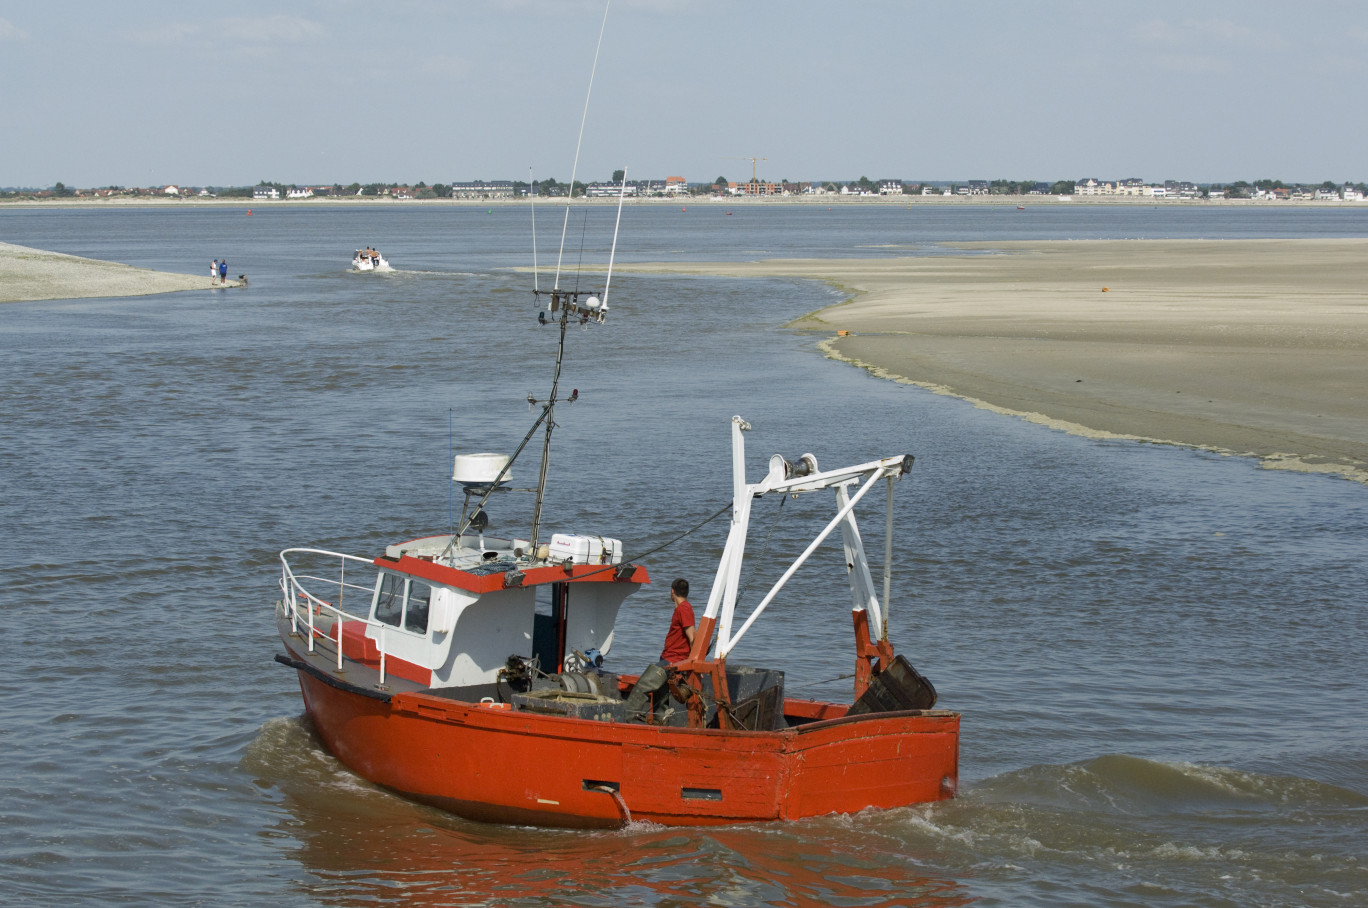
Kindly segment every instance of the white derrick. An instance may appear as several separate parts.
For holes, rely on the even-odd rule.
[[[732,419],[733,477],[733,508],[728,538],[703,617],[715,619],[717,629],[716,658],[725,658],[795,573],[823,541],[839,527],[841,531],[854,612],[867,611],[871,633],[876,640],[883,636],[883,614],[854,514],[855,507],[880,478],[895,479],[908,470],[910,458],[900,455],[830,471],[818,471],[815,457],[805,454],[796,468],[776,454],[765,477],[758,483],[746,483],[743,432],[751,427],[737,415]],[[756,606],[735,634],[732,628],[753,500],[768,493],[796,494],[833,488],[836,496],[836,513]]]

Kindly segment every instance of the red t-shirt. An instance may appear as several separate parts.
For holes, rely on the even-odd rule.
[[[691,645],[685,633],[685,629],[695,626],[694,614],[690,602],[683,600],[675,607],[660,658],[671,664],[675,664],[687,658],[691,649]]]

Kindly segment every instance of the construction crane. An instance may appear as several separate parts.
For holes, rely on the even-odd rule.
[[[752,176],[751,183],[758,183],[756,165],[758,161],[764,161],[768,159],[764,157],[744,156],[732,156],[728,159],[749,160],[752,164]]]

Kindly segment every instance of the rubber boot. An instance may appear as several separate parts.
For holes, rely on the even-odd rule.
[[[659,665],[653,664],[644,670],[626,701],[627,708],[634,714],[644,715],[650,709],[650,695],[664,687],[668,678],[668,674],[665,668]]]

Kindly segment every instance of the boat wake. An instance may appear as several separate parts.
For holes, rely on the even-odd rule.
[[[1363,888],[1368,869],[1354,850],[1364,827],[1368,796],[1318,781],[1215,766],[1108,755],[1067,765],[1043,765],[1014,770],[965,787],[956,800],[785,823],[684,829],[634,821],[622,828],[589,832],[496,826],[471,822],[407,800],[364,781],[327,753],[303,716],[271,718],[248,747],[240,767],[280,795],[290,834],[307,843],[299,857],[324,889],[372,891],[383,902],[398,884],[409,897],[450,895],[450,868],[480,866],[481,875],[461,876],[462,896],[474,904],[499,904],[516,888],[532,904],[591,905],[620,896],[623,904],[675,899],[697,902],[959,906],[984,897],[1012,904],[1186,904],[1184,894],[1219,891],[1230,904],[1337,905]]]
[[[1333,785],[1299,777],[1266,775],[1225,767],[1186,763],[1159,762],[1127,755],[1105,755],[1087,761],[1061,766],[1037,766],[1000,775],[974,786],[974,796],[985,800],[1035,805],[1044,808],[1113,812],[1132,815],[1190,813],[1207,815],[1220,810],[1278,810],[1294,805],[1300,808],[1368,808],[1368,797]]]
[[[1338,904],[1343,892],[1363,892],[1368,872],[1352,843],[1363,837],[1368,796],[1307,778],[1263,774],[1220,766],[1160,762],[1127,755],[1107,755],[1074,764],[1036,766],[1003,774],[962,789],[957,800],[891,810],[876,826],[899,850],[926,855],[953,877],[972,874],[981,893],[1042,892],[1030,880],[1073,881],[1050,889],[1049,900],[1024,899],[1028,904],[1098,903],[1097,892],[1128,893],[1144,904],[1181,904],[1183,892],[1221,892],[1231,904],[1299,905]]]
[[[479,277],[475,272],[461,271],[428,270],[414,269],[400,269],[388,267],[371,271],[358,271],[349,268],[342,271],[343,274],[359,276],[363,275],[382,274],[394,276],[445,277]]]
[[[401,801],[348,769],[326,750],[304,714],[294,716],[272,718],[262,725],[244,753],[239,768],[256,776],[260,782],[270,784],[291,795],[308,799],[344,796]]]
[[[301,846],[291,854],[311,875],[314,894],[332,892],[353,901],[364,897],[378,904],[432,904],[596,906],[606,904],[845,904],[893,908],[900,905],[965,905],[965,890],[898,853],[871,853],[850,838],[851,817],[792,823],[680,829],[637,820],[617,829],[571,830],[482,824],[418,804],[370,784],[329,755],[303,715],[265,721],[239,764],[277,804],[276,830]]]

